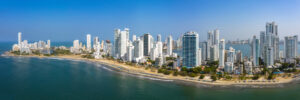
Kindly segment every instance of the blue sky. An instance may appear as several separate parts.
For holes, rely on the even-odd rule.
[[[206,40],[206,36],[207,31],[215,29],[220,29],[220,38],[224,38],[228,40],[247,39],[254,35],[258,35],[260,31],[264,30],[266,22],[275,21],[279,27],[279,34],[281,38],[287,35],[295,35],[300,33],[300,0],[5,0],[0,1],[0,41],[17,41],[17,32],[23,32],[23,38],[32,41],[51,39],[53,41],[71,41],[75,39],[85,40],[85,35],[88,33],[94,36],[98,36],[102,39],[113,39],[113,31],[116,27],[122,29],[126,27],[130,28],[130,34],[141,35],[148,32],[155,36],[162,33],[163,38],[169,35],[173,35],[175,39],[181,34],[187,31],[193,30],[199,33],[200,41]]]

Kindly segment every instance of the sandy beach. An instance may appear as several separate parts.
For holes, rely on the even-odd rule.
[[[124,63],[120,63],[116,61],[104,59],[91,59],[83,58],[79,55],[70,55],[52,56],[48,56],[30,55],[22,55],[22,57],[30,57],[49,58],[58,58],[74,60],[82,60],[89,61],[106,65],[116,70],[127,73],[135,75],[148,77],[160,79],[174,81],[180,81],[184,83],[187,82],[195,84],[213,85],[216,86],[223,86],[242,85],[263,85],[261,86],[270,85],[276,85],[281,84],[290,83],[294,80],[297,80],[297,78],[285,77],[278,77],[274,80],[267,80],[263,78],[261,78],[257,80],[250,80],[252,79],[246,80],[223,80],[211,81],[211,80],[208,74],[204,79],[198,79],[199,77],[178,76],[173,76],[172,74],[168,75],[165,75],[161,73],[157,73],[157,70],[145,69],[144,67],[140,66],[134,66],[128,65]],[[5,56],[21,56],[19,55],[9,54],[5,54]]]

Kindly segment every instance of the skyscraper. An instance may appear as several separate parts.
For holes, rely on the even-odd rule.
[[[263,45],[260,51],[264,62],[266,66],[270,67],[274,65],[274,60],[279,60],[279,42],[278,29],[278,25],[273,22],[271,23],[266,23],[266,29],[265,33],[263,32],[260,33],[261,46],[262,45]]]
[[[201,50],[201,54],[202,60],[205,60],[203,61],[207,60],[207,42],[201,42],[200,45]]]
[[[172,44],[173,40],[171,34],[169,37],[168,35],[167,42],[167,55],[171,56],[172,54],[172,48],[173,42]]]
[[[127,47],[127,51],[126,56],[127,54],[127,59],[126,60],[130,62],[133,60],[134,54],[134,47],[131,42],[130,42],[128,46]]]
[[[219,45],[219,31],[220,30],[216,29],[214,31],[214,37],[213,35],[214,39],[214,45]]]
[[[119,29],[115,29],[115,34],[114,41],[115,39],[114,43],[115,41],[114,46],[114,56],[117,58],[122,58],[122,59],[126,58],[125,55],[127,52],[127,46],[129,43],[129,29],[127,28],[125,28],[124,31],[122,31]]]
[[[272,47],[269,47],[265,48],[265,55],[264,59],[265,57],[264,61],[266,66],[270,68],[270,66],[271,68],[273,64],[274,66],[274,60],[273,56],[274,58],[273,53],[273,48]]]
[[[157,36],[157,46],[158,52],[158,56],[161,56],[162,58],[163,54],[163,45],[161,41],[161,35],[159,33]]]
[[[294,36],[286,36],[284,42],[284,56],[287,60],[288,59],[296,58],[298,54],[297,55],[298,48],[297,43],[298,45],[298,36],[296,35]]]
[[[210,60],[211,56],[210,58],[211,52],[210,53],[211,49],[210,51],[211,47],[214,43],[214,39],[212,31],[209,31],[207,34],[208,38],[207,39],[207,46],[206,53],[207,51],[206,56],[207,58],[205,59]]]
[[[89,34],[87,34],[87,51],[91,52],[91,35]]]
[[[231,62],[234,63],[235,61],[236,56],[235,49],[231,47],[229,47],[227,58],[227,62]]]
[[[182,58],[183,66],[184,66],[188,68],[193,68],[191,67],[199,66],[198,57],[199,50],[198,33],[191,31],[190,32],[186,32],[183,36],[182,47],[182,54],[183,60]]]
[[[47,40],[47,48],[50,48],[51,46],[51,41],[49,40]]]
[[[153,46],[153,37],[148,33],[147,33],[143,35],[143,38],[144,42],[143,40],[144,44],[144,56],[149,56],[149,54],[151,50],[151,49]]]
[[[202,58],[201,51],[202,53],[201,48],[198,48],[197,55],[198,66],[202,64],[202,60],[200,59]]]
[[[253,36],[252,45],[252,50],[253,64],[254,66],[258,66],[259,64],[259,60],[260,52],[259,54],[260,49],[258,48],[260,48],[259,44],[260,44],[258,39],[257,39],[255,35]]]
[[[99,38],[97,36],[95,37],[94,38],[93,43],[93,47],[96,52],[97,49],[97,42],[99,42]]]
[[[119,56],[119,47],[120,35],[120,31],[122,30],[118,29],[115,29],[114,32],[114,46],[113,53],[114,57],[118,58]]]
[[[216,53],[215,57],[217,57],[214,59],[218,59],[219,57],[219,31],[220,30],[216,29],[214,31],[214,46],[215,44],[214,48],[215,46],[214,50],[215,48],[215,55]]]
[[[21,47],[22,37],[22,33],[20,32],[18,32],[18,46]]]
[[[266,32],[262,31],[260,33],[260,56],[263,60],[264,55],[265,41],[265,33]]]
[[[225,39],[221,39],[220,41],[219,50],[219,66],[220,68],[224,68],[225,64]]]
[[[279,44],[278,29],[278,25],[274,22],[270,22],[272,23],[266,23],[266,35],[269,36],[270,36],[270,40],[266,39],[268,40],[265,42],[270,42],[270,44],[273,49],[273,58],[274,60],[278,60],[279,58]]]
[[[144,44],[142,39],[138,38],[137,37],[136,41],[133,42],[134,48],[134,60],[137,62],[141,61],[139,60],[143,58],[144,52],[143,48],[144,46],[143,47]]]

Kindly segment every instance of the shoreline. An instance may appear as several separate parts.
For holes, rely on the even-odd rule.
[[[147,70],[143,67],[142,67],[127,65],[123,63],[118,63],[120,62],[104,59],[91,59],[83,58],[82,59],[80,55],[73,55],[53,56],[49,56],[29,55],[21,55],[5,54],[0,56],[19,57],[26,57],[47,58],[52,58],[56,59],[56,58],[60,59],[73,60],[82,60],[100,64],[110,67],[111,70],[116,71],[123,72],[135,76],[133,77],[137,77],[141,76],[151,80],[173,81],[177,83],[189,85],[194,85],[198,87],[220,87],[224,88],[231,87],[254,88],[266,88],[283,87],[287,85],[287,84],[291,84],[296,82],[300,80],[299,76],[296,78],[279,79],[275,81],[271,80],[262,80],[264,81],[258,80],[238,80],[240,81],[232,80],[228,81],[222,80],[218,80],[213,82],[206,78],[207,79],[198,79],[198,77],[178,76],[169,75],[165,75],[161,73],[154,72],[149,69]]]

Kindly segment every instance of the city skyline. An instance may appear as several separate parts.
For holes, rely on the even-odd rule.
[[[2,1],[0,9],[1,14],[0,19],[0,35],[1,33],[0,41],[15,41],[15,33],[20,32],[28,34],[22,38],[35,41],[51,39],[53,41],[71,41],[75,39],[81,40],[85,40],[85,35],[90,34],[93,36],[99,36],[101,40],[106,39],[113,40],[113,30],[116,28],[124,28],[128,27],[132,33],[129,37],[130,37],[134,34],[139,36],[148,32],[154,36],[161,34],[162,39],[165,39],[168,35],[176,36],[172,38],[176,40],[179,36],[187,31],[196,31],[199,35],[200,42],[206,40],[207,35],[207,31],[215,29],[220,29],[220,36],[227,40],[248,39],[254,35],[259,36],[259,32],[264,30],[264,23],[274,21],[281,27],[278,29],[280,40],[284,40],[284,36],[291,35],[297,35],[300,31],[297,27],[299,23],[297,19],[300,15],[295,12],[300,11],[298,6],[300,2],[291,0],[289,2],[276,0],[268,1],[245,1],[241,2],[232,0],[230,1],[219,1],[219,3],[212,1],[177,1],[171,2],[167,0],[163,1],[136,1],[138,0],[127,1],[121,0],[117,2],[103,1],[84,2],[82,1],[41,1],[35,2],[13,1]],[[64,35],[61,37],[57,37],[57,35]],[[111,5],[115,5],[117,7],[111,7]],[[123,4],[127,4],[129,6],[124,6]],[[111,15],[111,19],[107,17]],[[154,4],[151,6],[148,4]]]

